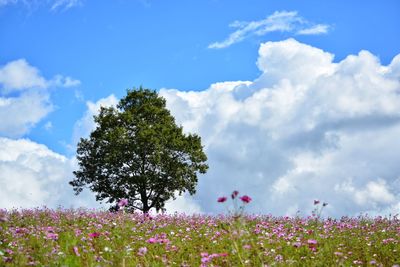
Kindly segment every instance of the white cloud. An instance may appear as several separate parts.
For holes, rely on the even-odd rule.
[[[62,9],[66,10],[70,8],[82,5],[83,0],[54,0],[51,6],[51,10],[57,10]]]
[[[74,126],[72,141],[73,145],[72,146],[74,151],[76,145],[79,141],[80,138],[87,138],[92,131],[97,127],[92,117],[99,114],[100,107],[105,107],[116,106],[119,100],[113,95],[108,96],[108,97],[100,99],[96,102],[87,101],[86,103],[87,109],[85,113],[82,118],[77,121]]]
[[[168,214],[177,213],[198,214],[202,213],[201,207],[200,206],[191,196],[187,194],[184,194],[180,196],[177,196],[175,200],[170,200],[166,202],[165,207]]]
[[[53,122],[49,121],[44,125],[45,130],[50,131],[51,131],[51,130],[53,127],[52,123]]]
[[[329,26],[324,24],[319,24],[315,25],[298,15],[296,11],[286,12],[288,11],[275,11],[273,14],[262,20],[248,22],[238,21],[233,22],[229,26],[233,28],[237,28],[237,30],[232,33],[223,41],[219,42],[215,42],[209,45],[208,48],[217,49],[225,48],[230,46],[254,35],[258,36],[262,36],[271,32],[285,32],[296,33],[306,35],[327,33]]]
[[[72,187],[68,185],[68,181],[72,180],[72,170],[78,167],[74,159],[69,159],[50,150],[46,146],[24,139],[13,140],[8,138],[18,138],[23,136],[38,122],[44,118],[53,108],[47,88],[52,87],[66,87],[78,85],[79,81],[71,78],[57,75],[52,79],[48,80],[43,77],[38,69],[32,66],[23,58],[6,64],[0,68],[0,192],[0,207],[5,208],[22,207],[27,208],[45,205],[56,208],[59,204],[65,207],[96,206],[94,198],[88,191],[79,199],[74,197]],[[50,121],[43,127],[48,130],[53,126]]]
[[[65,77],[61,75],[57,75],[51,79],[44,78],[36,67],[32,66],[24,59],[21,59],[9,62],[0,67],[0,117],[2,118],[0,122],[0,136],[15,138],[21,137],[25,134],[49,113],[53,110],[53,106],[50,100],[50,95],[47,89],[51,87],[67,87],[79,85],[80,81],[69,77]]]
[[[2,90],[4,94],[6,94],[17,91],[23,91],[29,89],[45,89],[51,87],[71,87],[80,85],[80,81],[72,78],[68,76],[65,77],[59,74],[48,80],[41,76],[40,72],[37,68],[32,66],[24,59],[20,59],[13,61],[9,62],[3,66],[0,66],[0,85]]]
[[[48,87],[49,86],[60,87],[67,87],[65,88],[78,86],[82,83],[78,80],[70,77],[69,76],[65,77],[61,75],[56,75],[53,79],[47,82]]]
[[[315,25],[309,28],[302,29],[297,32],[297,34],[302,35],[311,35],[322,34],[326,34],[328,31],[330,26],[322,24],[317,24],[319,25]]]
[[[262,74],[252,82],[236,82],[218,83],[203,91],[197,92],[184,92],[173,89],[161,89],[160,94],[166,98],[168,108],[186,131],[196,132],[200,134],[208,156],[210,168],[207,174],[200,177],[197,194],[194,200],[204,212],[222,212],[222,205],[217,205],[216,198],[235,189],[252,196],[255,201],[248,207],[251,212],[282,214],[294,213],[298,210],[309,214],[313,207],[313,200],[318,199],[330,203],[324,213],[334,216],[353,215],[361,212],[394,214],[400,205],[400,189],[399,185],[400,169],[398,162],[400,147],[398,140],[400,133],[400,89],[398,56],[387,66],[383,66],[377,57],[365,50],[356,55],[351,55],[339,62],[333,62],[333,55],[320,49],[290,39],[282,42],[268,42],[260,46],[257,64]]]
[[[42,119],[53,110],[53,107],[49,100],[49,95],[45,93],[33,92],[26,92],[16,97],[0,97],[0,115],[1,119],[0,124],[0,136],[16,138],[23,136]]]
[[[69,159],[48,149],[47,147],[25,139],[14,140],[0,137],[0,207],[9,209],[14,208],[29,208],[47,205],[46,206],[54,208],[61,206],[68,208],[85,206],[88,207],[99,207],[94,201],[94,197],[86,193],[79,198],[75,197],[72,188],[68,183],[72,178],[72,172],[76,167],[74,160]]]
[[[54,208],[58,206],[68,207],[86,207],[99,208],[101,205],[95,202],[94,194],[87,189],[78,196],[74,195],[73,188],[67,183],[73,179],[73,170],[79,169],[75,156],[68,158],[52,151],[45,146],[26,139],[19,139],[15,140],[7,138],[0,137],[0,196],[0,207],[5,208],[31,208],[45,205]],[[21,96],[13,101],[10,97],[2,102],[0,97],[0,117],[7,119],[0,122],[0,133],[5,132],[13,136],[20,135],[25,132],[26,121],[31,117],[38,118],[43,117],[31,113],[37,105],[32,102],[35,98],[31,96]],[[91,102],[87,102],[87,110],[82,119],[76,123],[75,128],[76,142],[79,137],[86,137],[94,128],[93,115],[97,115],[99,110],[100,106],[108,106],[117,104],[116,97],[112,95],[106,98],[101,99],[95,103]],[[45,124],[46,129],[52,129],[51,121]],[[2,104],[6,106],[3,117],[1,106]],[[10,120],[6,112],[13,115]],[[75,142],[73,146],[75,151]]]
[[[196,92],[185,92],[173,89],[162,89],[159,93],[166,98],[168,107],[185,131],[200,133],[208,157],[210,168],[207,174],[199,177],[198,193],[193,197],[184,196],[166,204],[169,212],[177,211],[196,212],[224,212],[224,205],[218,205],[215,198],[228,194],[235,189],[252,197],[254,201],[247,207],[250,212],[281,214],[294,214],[299,210],[304,214],[311,214],[314,199],[329,202],[324,214],[333,216],[352,215],[362,212],[372,214],[395,214],[400,212],[400,167],[398,163],[400,144],[397,139],[400,134],[400,55],[396,56],[388,66],[383,66],[377,57],[365,50],[356,55],[350,55],[340,62],[333,62],[333,55],[320,49],[290,39],[282,42],[268,42],[260,46],[257,64],[262,73],[255,81],[236,81],[213,84],[207,90]],[[31,141],[0,138],[0,207],[51,205],[94,205],[93,196],[86,190],[78,197],[72,196],[72,190],[67,183],[76,167],[76,162]],[[6,97],[0,98],[0,112],[11,115],[19,100],[22,107],[29,105],[44,108],[31,121],[38,121],[51,105],[40,90],[32,92],[21,87],[19,98]],[[92,116],[97,113],[100,105],[116,105],[117,99],[113,95],[95,102],[87,102],[87,111],[74,128],[74,140],[87,136],[94,127]],[[30,95],[23,101],[23,94],[34,94],[44,106],[30,104]],[[0,129],[13,129],[1,120]],[[14,135],[21,134],[24,130],[13,130]],[[29,126],[27,121],[15,124]],[[11,117],[0,114],[2,118]]]
[[[35,1],[29,0],[0,0],[0,7],[9,5],[13,5],[20,4],[25,7],[31,8],[34,7],[43,6],[48,7],[51,11],[66,10],[77,6],[81,6],[83,4],[83,0],[33,0]]]
[[[4,91],[7,92],[20,90],[24,90],[28,88],[48,88],[48,81],[40,75],[40,73],[38,69],[28,64],[28,62],[24,59],[20,59],[18,60],[12,61],[1,67],[0,68],[0,83],[2,86]]]

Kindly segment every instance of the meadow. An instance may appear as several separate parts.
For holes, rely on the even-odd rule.
[[[224,215],[213,216],[176,214],[144,215],[140,213],[127,213],[122,210],[114,212],[79,209],[50,209],[44,208],[17,210],[0,210],[0,266],[384,266],[400,266],[400,220],[396,217],[387,218],[381,217],[369,218],[365,217],[332,219],[328,218],[322,219],[315,213],[307,217],[275,217],[271,215],[245,215],[244,208],[251,199],[241,197],[234,211]],[[217,202],[225,202],[228,198],[220,197]]]

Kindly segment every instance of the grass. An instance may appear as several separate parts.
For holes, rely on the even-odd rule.
[[[400,220],[396,218],[367,217],[332,219],[263,216],[249,215],[210,216],[182,214],[147,216],[138,213],[110,212],[83,210],[44,209],[0,211],[2,218],[0,222],[0,266],[395,266],[400,264]]]

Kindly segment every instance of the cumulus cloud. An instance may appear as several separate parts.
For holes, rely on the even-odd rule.
[[[13,61],[9,62],[3,66],[0,66],[0,83],[3,94],[5,94],[17,91],[22,91],[33,88],[38,89],[45,89],[51,87],[71,87],[80,85],[80,81],[72,78],[68,76],[57,75],[51,79],[47,80],[41,75],[39,70],[35,67],[30,65],[25,59],[20,59]]]
[[[49,95],[45,93],[33,92],[28,92],[22,94],[17,97],[0,97],[0,115],[1,119],[0,126],[0,136],[15,138],[18,138],[29,132],[29,130],[33,127],[42,119],[53,110],[53,106],[49,100]]]
[[[224,210],[216,202],[216,198],[235,189],[252,196],[254,200],[248,211],[278,214],[293,214],[299,211],[306,215],[313,209],[313,200],[318,199],[329,203],[324,213],[332,216],[353,215],[361,212],[395,214],[400,212],[400,167],[398,163],[400,144],[397,139],[400,134],[400,108],[399,55],[387,66],[382,65],[377,57],[367,51],[362,51],[356,55],[350,55],[339,62],[334,62],[334,55],[317,48],[289,39],[284,41],[263,43],[260,47],[257,65],[263,74],[251,81],[224,82],[212,85],[207,90],[196,92],[185,92],[174,89],[161,89],[160,94],[166,98],[168,107],[178,122],[183,125],[185,131],[200,133],[209,161],[210,171],[199,179],[198,193],[193,200],[205,212],[220,212]]]
[[[16,208],[29,208],[43,206],[54,208],[61,206],[68,208],[71,207],[97,207],[93,196],[82,196],[79,198],[74,197],[72,187],[67,183],[72,177],[72,172],[76,167],[76,162],[52,151],[45,146],[31,141],[27,139],[14,140],[0,137],[0,196],[0,207],[9,209]]]
[[[48,89],[54,87],[69,87],[79,85],[80,81],[67,76],[57,75],[51,79],[47,79],[43,77],[38,69],[30,64],[24,59],[12,61],[0,67],[0,116],[2,119],[0,123],[0,136],[15,138],[19,138],[25,134],[49,113],[53,110],[53,106],[50,100],[50,94]]]
[[[23,136],[53,109],[48,88],[53,87],[66,87],[78,85],[79,81],[71,78],[57,75],[52,79],[45,79],[37,68],[32,66],[24,58],[6,64],[0,67],[0,188],[0,208],[28,208],[46,205],[54,208],[60,205],[67,207],[78,207],[82,206],[95,207],[94,197],[87,193],[82,197],[78,199],[74,197],[72,187],[68,186],[68,181],[72,179],[72,171],[77,165],[74,158],[69,159],[52,151],[45,146],[26,139],[15,139]],[[50,121],[45,125],[45,129],[51,129],[52,125]]]
[[[48,83],[45,78],[41,76],[38,69],[28,64],[28,62],[24,59],[20,59],[18,60],[12,61],[1,67],[0,68],[0,84],[2,85],[3,91],[7,92],[19,90],[24,90],[30,88],[48,88]]]
[[[73,179],[72,171],[78,169],[78,165],[75,156],[68,158],[63,155],[54,152],[45,146],[26,139],[19,139],[15,140],[7,138],[0,137],[0,195],[2,196],[0,200],[0,207],[9,209],[14,208],[28,208],[44,206],[55,208],[59,206],[76,208],[81,207],[99,208],[101,205],[95,202],[95,197],[89,190],[85,190],[79,196],[75,196],[71,186],[67,183]],[[4,119],[0,123],[0,133],[2,130],[12,133],[10,126],[16,126],[16,131],[22,129],[26,124],[22,119],[26,119],[27,115],[20,118],[16,115],[25,113],[33,117],[41,117],[31,113],[33,98],[28,96],[25,101],[23,96],[18,98],[13,102],[8,100],[6,111],[13,111],[12,122]],[[95,102],[87,102],[87,110],[82,118],[76,123],[75,128],[76,140],[79,137],[86,137],[94,128],[93,115],[97,115],[99,110],[100,106],[108,106],[117,104],[117,99],[113,95]],[[45,126],[46,129],[51,129],[52,125],[49,121]],[[1,116],[1,101],[0,103],[0,116],[6,118],[11,116]]]
[[[100,99],[96,102],[88,101],[86,103],[87,109],[85,113],[82,118],[77,121],[74,126],[72,141],[73,145],[72,146],[75,152],[75,147],[78,142],[80,138],[87,138],[92,131],[97,127],[93,119],[93,116],[98,115],[99,111],[101,107],[105,107],[116,106],[118,102],[118,100],[113,94],[105,98]]]
[[[236,21],[230,24],[229,26],[237,29],[229,35],[226,39],[220,42],[215,42],[209,45],[208,48],[215,49],[219,49],[228,47],[243,40],[252,36],[261,36],[273,32],[283,32],[296,33],[302,35],[313,35],[327,33],[330,26],[323,24],[315,24],[308,21],[304,18],[298,15],[297,11],[277,11],[264,19],[256,21],[245,22],[243,21]]]
[[[175,213],[199,214],[203,212],[202,211],[200,205],[194,199],[194,198],[187,194],[184,194],[180,196],[177,196],[175,200],[170,200],[166,202],[165,207],[166,211],[170,214]]]

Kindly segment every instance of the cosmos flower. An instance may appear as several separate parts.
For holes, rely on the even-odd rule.
[[[219,197],[217,200],[217,202],[222,203],[226,201],[227,199],[227,197],[223,196],[224,197]]]
[[[234,193],[231,194],[231,198],[234,199],[238,196],[239,192],[236,190],[232,192]]]
[[[100,236],[101,234],[98,232],[91,232],[93,233],[89,233],[89,237],[94,238],[96,238]]]
[[[138,255],[141,256],[145,255],[146,254],[148,250],[147,247],[140,247],[138,250]]]
[[[240,200],[245,203],[248,203],[252,200],[249,196],[245,195],[241,197],[240,196]]]
[[[121,208],[127,205],[128,204],[128,200],[124,198],[122,199],[120,199],[118,203],[118,206]]]

